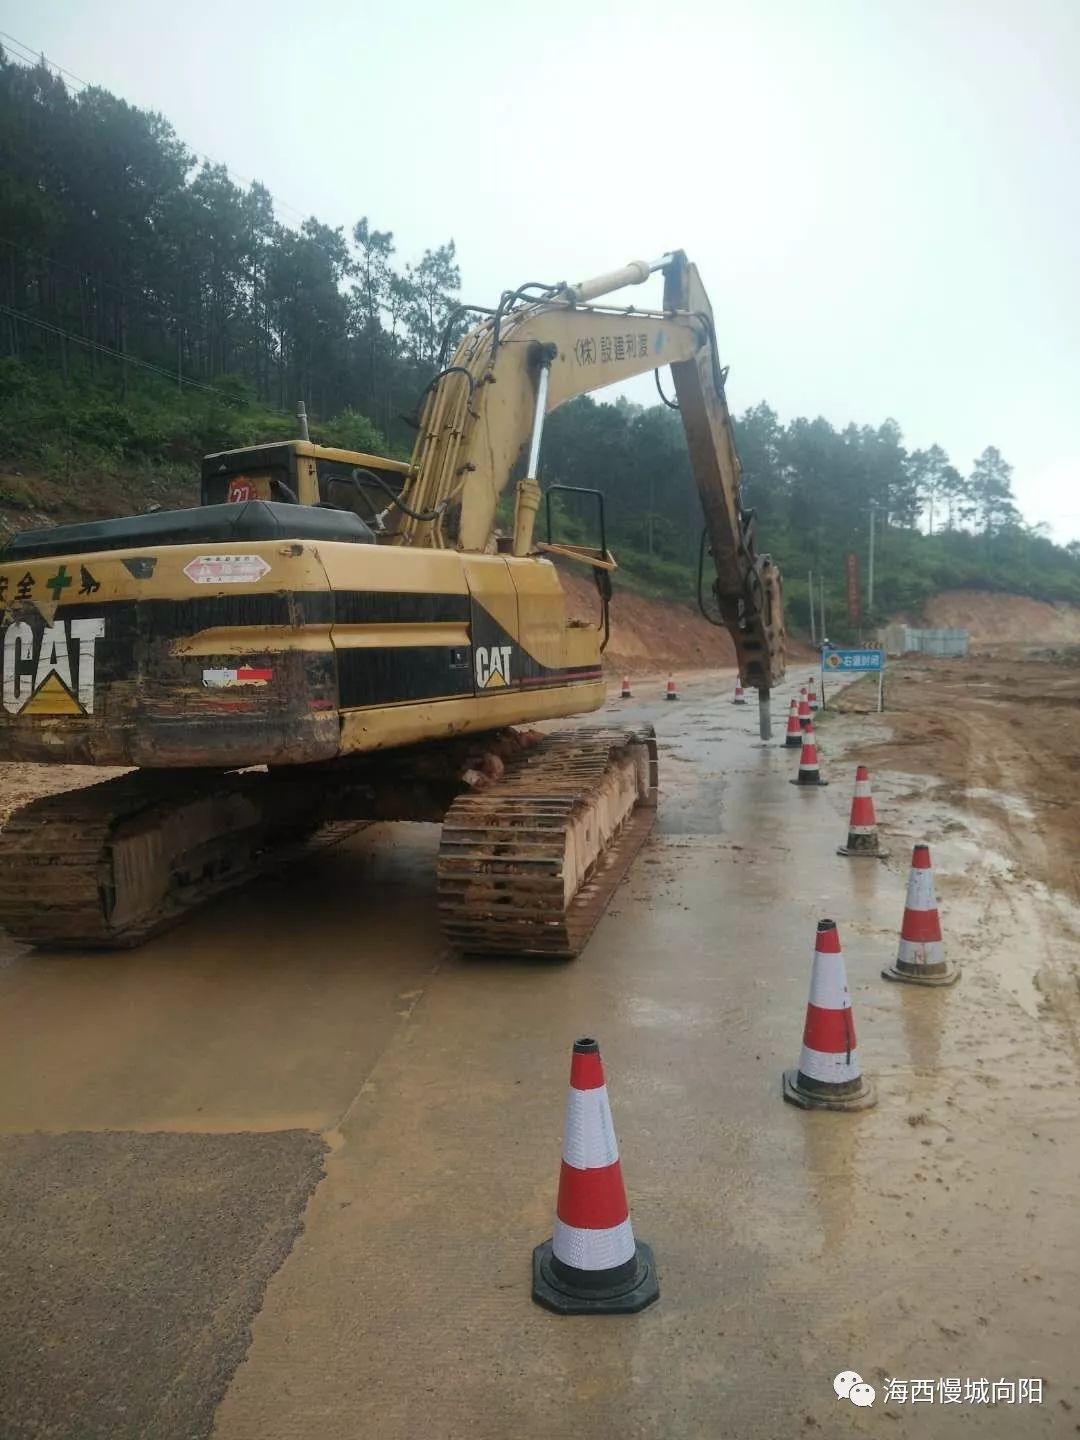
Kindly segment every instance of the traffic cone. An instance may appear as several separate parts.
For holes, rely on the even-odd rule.
[[[741,706],[746,704],[745,696],[742,684],[740,678],[736,678],[734,697],[732,703]]]
[[[632,698],[629,676],[625,674],[622,679],[620,699],[626,699]]]
[[[808,705],[811,712],[815,713],[820,709],[816,689],[816,681],[811,676],[808,683]]]
[[[669,671],[665,697],[666,701],[676,701],[679,697],[676,689],[676,685],[672,674]]]
[[[810,724],[802,736],[802,745],[797,778],[790,781],[793,785],[814,786],[825,786],[829,783],[821,778],[817,754],[816,739],[812,724]]]
[[[784,744],[786,748],[802,747],[802,732],[798,715],[798,701],[794,696],[791,701],[785,739]]]
[[[634,1240],[598,1044],[587,1036],[574,1042],[564,1132],[561,1169],[553,1237],[533,1250],[533,1300],[559,1314],[632,1313],[642,1309],[659,1297],[658,1279],[650,1245]]]
[[[800,691],[800,695],[798,705],[798,714],[800,727],[804,731],[810,727],[812,717],[809,707],[807,691],[804,686]]]
[[[847,845],[838,848],[837,854],[853,857],[887,858],[887,853],[880,848],[873,800],[871,792],[869,772],[866,766],[858,765],[856,773],[855,786],[850,815]]]
[[[849,1110],[866,1108],[877,1102],[874,1084],[861,1073],[843,955],[835,922],[827,919],[818,922],[802,1048],[798,1067],[783,1073],[783,1098],[798,1107]]]
[[[881,974],[887,979],[931,986],[943,986],[955,983],[959,977],[959,969],[945,960],[929,847],[925,842],[914,846],[897,958],[893,966],[883,969]]]

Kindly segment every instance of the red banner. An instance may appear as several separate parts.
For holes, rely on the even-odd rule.
[[[849,553],[846,558],[847,597],[849,620],[854,625],[859,624],[861,615],[860,600],[858,556],[854,553]]]

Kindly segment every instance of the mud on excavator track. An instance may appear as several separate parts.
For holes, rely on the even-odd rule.
[[[249,880],[317,836],[326,841],[344,837],[358,825],[328,825],[306,779],[274,779],[261,772],[232,773],[140,771],[32,802],[14,813],[0,833],[0,924],[19,940],[59,948],[131,948],[183,920],[188,913]]]
[[[504,777],[488,790],[456,799],[444,819],[438,866],[438,904],[445,933],[452,947],[465,953],[493,953],[572,958],[579,954],[654,824],[657,804],[657,746],[651,725],[635,730],[593,727],[550,734],[537,749],[526,750],[508,764]]]
[[[0,833],[0,925],[23,942],[63,948],[130,948],[183,920],[187,914],[305,850],[332,843],[377,820],[430,820],[444,816],[438,867],[438,905],[448,941],[459,951],[571,957],[579,953],[653,824],[656,802],[656,742],[651,730],[592,728],[554,733],[512,753],[500,778],[462,794],[460,781],[441,792],[448,755],[456,767],[465,751],[456,745],[388,756],[343,770],[332,813],[326,810],[328,790],[303,773],[141,771],[33,802],[14,813]]]

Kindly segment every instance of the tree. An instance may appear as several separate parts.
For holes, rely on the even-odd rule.
[[[942,471],[939,478],[939,496],[945,508],[945,528],[947,532],[953,532],[967,512],[969,501],[969,493],[968,480],[950,463]]]
[[[412,299],[406,316],[414,359],[429,366],[434,365],[445,325],[452,311],[457,305],[457,295],[460,285],[460,273],[456,258],[456,243],[452,240],[432,250],[427,249],[417,267],[409,267],[406,272],[412,291]]]
[[[361,338],[364,361],[360,389],[373,413],[378,413],[383,386],[381,374],[386,353],[386,338],[382,323],[383,314],[389,304],[392,275],[390,261],[394,251],[393,232],[373,229],[365,215],[353,228],[353,241],[361,254],[354,270],[356,277],[352,290],[350,313],[352,329]]]
[[[936,513],[944,498],[946,472],[951,469],[946,452],[936,443],[925,450],[916,450],[909,456],[907,468],[909,479],[919,502],[925,509],[927,515],[928,533],[933,535]]]
[[[1019,516],[1012,492],[1012,468],[1004,459],[996,447],[988,446],[976,460],[969,481],[969,489],[975,522],[985,537],[1016,524]]]

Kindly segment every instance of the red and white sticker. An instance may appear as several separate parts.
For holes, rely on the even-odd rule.
[[[230,479],[226,497],[228,503],[243,503],[251,501],[257,498],[256,488],[253,482],[246,476],[235,476]]]
[[[247,686],[265,686],[271,681],[273,672],[270,668],[248,667],[241,667],[234,669],[203,669],[203,684],[205,688],[220,689]]]
[[[269,564],[261,555],[203,555],[195,557],[184,568],[183,572],[194,584],[231,584],[256,582],[272,569]]]

